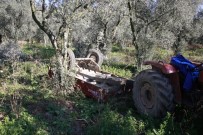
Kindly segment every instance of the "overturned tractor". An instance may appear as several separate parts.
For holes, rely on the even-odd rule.
[[[132,91],[134,103],[135,106],[139,112],[153,117],[164,117],[168,112],[172,112],[174,109],[176,104],[184,104],[195,107],[199,103],[201,102],[203,90],[203,68],[202,63],[197,63],[191,62],[186,59],[181,55],[172,58],[170,63],[147,61],[143,64],[147,65],[151,65],[152,68],[142,71],[136,76],[132,79],[128,79],[116,76],[110,73],[105,72],[101,71],[100,67],[103,61],[103,56],[101,52],[93,49],[89,51],[87,58],[75,58],[74,53],[69,49],[68,54],[71,64],[75,68],[76,74],[72,75],[76,78],[76,88],[78,88],[87,96],[98,100],[99,101],[106,101],[110,96],[127,92]]]

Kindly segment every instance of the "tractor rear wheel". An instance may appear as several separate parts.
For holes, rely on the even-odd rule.
[[[138,112],[144,114],[154,117],[164,117],[167,113],[168,112],[173,111],[174,107],[174,99],[173,90],[171,85],[168,79],[164,75],[159,72],[155,70],[148,69],[141,72],[136,76],[133,89],[133,98],[136,109],[137,107]]]

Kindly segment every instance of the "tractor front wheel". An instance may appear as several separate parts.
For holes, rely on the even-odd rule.
[[[92,58],[100,67],[102,65],[103,61],[103,55],[99,50],[91,49],[90,49],[88,54],[87,57],[88,58]]]
[[[135,106],[140,113],[148,115],[154,117],[164,117],[167,113],[168,112],[173,111],[174,107],[174,101],[173,103],[174,98],[173,91],[172,87],[168,79],[164,75],[159,72],[155,70],[148,69],[141,72],[136,76],[133,88],[133,98]]]

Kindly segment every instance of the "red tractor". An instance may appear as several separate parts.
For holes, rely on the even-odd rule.
[[[191,62],[186,59],[181,55],[172,58],[171,63],[147,61],[143,64],[147,65],[151,65],[153,69],[148,69],[140,72],[134,79],[128,79],[116,76],[110,73],[105,72],[101,71],[100,65],[102,64],[103,58],[102,54],[97,50],[90,50],[90,51],[86,58],[75,58],[74,53],[69,48],[68,52],[69,62],[69,67],[74,67],[74,73],[68,74],[76,78],[76,83],[75,88],[82,90],[87,97],[91,97],[100,101],[106,101],[112,96],[117,94],[121,94],[127,92],[132,91],[135,106],[140,113],[148,115],[154,117],[164,117],[167,112],[172,112],[174,109],[176,104],[185,104],[194,107],[199,103],[201,103],[203,92],[203,64]]]
[[[194,69],[190,70],[192,76],[194,70],[198,72],[198,76],[193,80],[186,81],[186,76],[182,73],[180,68],[173,64],[169,63],[159,62],[147,61],[143,64],[147,65],[151,65],[153,69],[148,69],[140,72],[135,78],[133,88],[133,97],[134,103],[137,109],[140,113],[146,114],[150,116],[157,117],[161,117],[165,116],[167,112],[170,112],[174,110],[176,104],[182,104],[191,106],[195,107],[201,100],[202,99],[203,87],[203,71],[201,72],[203,68],[202,64],[200,63],[188,63],[192,65],[193,65]],[[193,82],[191,86],[190,84],[190,89],[186,91],[184,88],[184,85],[188,85],[191,81]],[[187,65],[181,65],[187,69]]]

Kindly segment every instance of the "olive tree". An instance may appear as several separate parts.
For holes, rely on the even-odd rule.
[[[97,47],[98,48],[103,49],[101,48],[106,48],[107,52],[110,50],[111,50],[112,44],[115,40],[118,29],[121,23],[125,18],[125,16],[127,16],[126,6],[125,1],[119,0],[106,0],[100,1],[102,0],[97,0],[94,5],[94,9],[93,11],[94,17],[92,21],[94,23],[101,24],[98,26],[96,39]]]
[[[128,0],[129,17],[132,34],[133,40],[133,44],[136,50],[135,58],[136,56],[136,61],[138,68],[141,68],[142,63],[148,56],[152,54],[153,49],[158,43],[165,44],[169,44],[168,46],[173,48],[175,54],[180,51],[181,45],[187,40],[190,35],[191,25],[196,12],[197,7],[200,1],[182,0]]]
[[[126,4],[125,5],[126,2],[122,0],[92,0],[90,6],[87,7],[88,11],[89,12],[83,12],[82,16],[80,17],[83,19],[77,19],[74,23],[72,28],[73,34],[73,38],[76,45],[78,45],[80,54],[86,52],[85,49],[90,48],[96,48],[100,50],[105,54],[109,51],[111,50],[112,43],[116,41],[115,40],[118,34],[118,30],[121,34],[122,31],[119,31],[119,27],[120,25],[124,20],[127,15]]]
[[[141,68],[143,60],[145,60],[150,54],[151,56],[150,50],[151,52],[153,47],[154,47],[156,38],[155,37],[157,32],[162,23],[164,23],[159,20],[165,20],[161,18],[172,12],[172,9],[164,8],[162,12],[155,12],[148,1],[140,0],[128,0],[127,5],[128,5],[129,13],[129,17],[132,35],[133,44],[135,48],[135,53],[136,63],[138,68]]]
[[[198,44],[203,44],[202,36],[203,36],[202,32],[203,30],[203,12],[202,3],[201,3],[198,8],[197,11],[197,12],[193,20],[192,27],[192,36],[189,40],[189,45]]]
[[[69,36],[70,36],[71,28],[72,23],[76,16],[84,10],[86,10],[86,5],[87,7],[90,1],[84,1],[78,0],[74,1],[64,0],[65,1],[57,0],[49,0],[48,2],[45,0],[38,1],[30,0],[30,5],[33,19],[39,27],[39,28],[45,32],[49,39],[52,45],[56,52],[56,68],[57,68],[56,72],[57,78],[59,82],[60,88],[65,87],[67,82],[65,80],[67,79],[68,65],[68,57],[67,59],[68,47],[70,46],[69,41],[71,42]]]
[[[162,31],[163,33],[167,32],[170,34],[171,32],[171,36],[168,37],[172,37],[174,38],[171,38],[172,48],[174,52],[174,54],[181,53],[184,47],[184,45],[188,45],[187,44],[191,38],[195,36],[196,33],[193,26],[194,19],[197,13],[197,9],[201,1],[181,0],[178,1],[176,0],[173,3],[168,5],[172,10],[172,8],[174,9],[171,15],[167,18],[165,19],[170,20],[166,23],[164,31]]]
[[[11,0],[9,1],[4,0],[0,1],[0,30],[2,35],[7,38],[12,39],[16,42],[19,38],[22,39],[25,37],[27,37],[28,33],[34,32],[30,30],[28,30],[28,23],[32,23],[31,18],[29,6],[28,7],[29,3],[28,1],[21,1]],[[33,28],[33,25],[29,25],[32,26]]]

